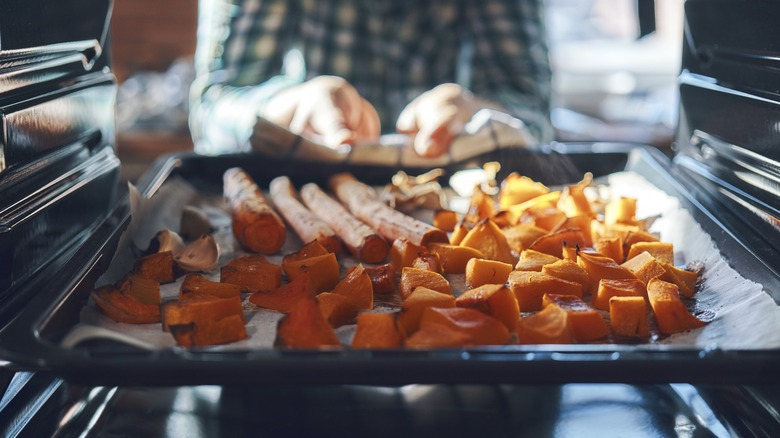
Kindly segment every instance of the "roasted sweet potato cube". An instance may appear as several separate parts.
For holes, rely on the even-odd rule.
[[[539,272],[531,271],[515,271],[510,274],[508,281],[510,290],[514,293],[519,305],[520,311],[525,312],[540,310],[542,305],[542,299],[544,294],[549,293],[568,295],[575,295],[579,297],[583,295],[582,285]]]
[[[148,278],[135,274],[129,274],[123,278],[119,286],[120,292],[127,296],[131,297],[143,304],[161,305],[160,283],[154,279]]]
[[[586,188],[590,186],[592,182],[592,173],[586,173],[581,181],[573,185],[568,185],[562,194],[557,206],[569,217],[581,215],[595,216],[590,203],[585,193]]]
[[[171,251],[164,251],[162,252],[154,253],[137,259],[134,264],[133,273],[140,276],[155,280],[162,284],[170,283],[174,281],[178,275],[178,271],[174,266],[173,257]]]
[[[639,279],[646,283],[651,279],[664,275],[666,271],[661,264],[657,262],[653,256],[649,252],[645,251],[624,262],[621,266],[629,270]]]
[[[466,224],[463,220],[457,224],[450,236],[450,244],[455,245],[459,245],[465,236],[466,236],[473,226],[472,224]]]
[[[567,245],[586,247],[586,241],[582,231],[578,229],[564,229],[543,236],[536,240],[528,249],[554,256],[558,258],[562,258],[562,246],[565,241]]]
[[[623,223],[624,224],[632,224],[636,222],[636,209],[637,201],[635,198],[625,197],[621,197],[606,204],[604,222],[607,224]]]
[[[656,242],[660,241],[659,237],[656,235],[640,229],[636,229],[626,233],[623,239],[623,250],[626,255],[629,253],[630,249],[635,243],[642,242]]]
[[[353,305],[359,309],[369,310],[373,308],[373,288],[371,280],[368,274],[362,264],[360,264],[350,271],[335,287],[331,292],[337,294],[347,297]]]
[[[328,292],[324,292],[316,296],[317,303],[325,318],[332,327],[336,328],[349,323],[355,319],[359,309],[351,302],[347,296],[337,294]]]
[[[447,294],[452,294],[450,287],[449,281],[440,274],[431,271],[415,268],[407,267],[402,270],[400,285],[400,291],[402,299],[406,299],[417,287],[422,286]]]
[[[396,348],[402,345],[404,339],[396,323],[396,313],[365,313],[358,316],[356,330],[351,344],[352,348]]]
[[[541,228],[551,231],[561,226],[565,222],[567,218],[564,212],[553,206],[535,206],[525,210],[520,217],[519,222],[524,223],[533,224]]]
[[[447,294],[422,286],[416,288],[403,302],[403,307],[401,312],[398,317],[398,326],[407,337],[418,330],[420,320],[425,309],[429,307],[433,307],[446,308],[455,307],[456,303],[455,297],[450,294]]]
[[[283,257],[282,265],[284,269],[286,263],[298,261],[318,256],[324,255],[330,252],[328,249],[317,240],[314,240],[302,246],[298,251],[288,254]]]
[[[397,284],[396,277],[396,271],[389,263],[373,267],[366,267],[365,269],[369,276],[370,277],[374,294],[386,294],[395,292]]]
[[[232,315],[238,315],[244,322],[245,318],[241,298],[237,296],[228,298],[219,298],[207,296],[188,296],[186,300],[171,301],[166,303],[162,306],[162,325],[163,331],[168,331],[170,326],[175,325],[199,324],[209,321],[216,321]]]
[[[300,299],[292,305],[289,312],[278,322],[275,346],[291,348],[316,348],[341,346],[339,340],[332,328],[322,314],[316,301],[313,297]]]
[[[680,299],[678,287],[671,283],[666,282],[656,278],[652,278],[647,285],[647,292],[650,305],[658,325],[659,331],[665,334],[672,334],[702,327],[707,324],[700,320],[690,313]]]
[[[557,262],[560,258],[533,250],[527,249],[522,252],[518,261],[515,266],[515,270],[522,271],[532,271],[541,272],[543,266]]]
[[[108,285],[97,289],[90,294],[97,307],[101,312],[116,322],[122,322],[132,324],[146,324],[160,322],[160,308],[158,305],[142,303],[133,298],[122,293],[112,285]]]
[[[642,297],[632,296],[613,296],[609,301],[610,327],[614,335],[618,336],[634,338],[645,338],[649,337],[649,333],[648,312],[646,300]]]
[[[514,265],[517,261],[502,231],[493,221],[487,219],[476,224],[472,230],[470,230],[460,243],[460,245],[476,249],[480,251],[484,254],[484,258],[494,260],[500,261]]]
[[[469,335],[451,327],[434,324],[424,327],[405,339],[404,345],[409,348],[455,348],[469,345],[470,337]]]
[[[461,274],[465,272],[466,266],[469,260],[473,258],[484,258],[484,254],[480,251],[476,249],[468,247],[451,244],[437,243],[430,243],[429,249],[438,254],[441,262],[443,274]]]
[[[646,286],[640,279],[602,279],[599,283],[597,290],[592,299],[592,305],[596,308],[602,310],[609,310],[609,301],[612,297],[619,296],[637,296],[646,299]]]
[[[222,298],[229,298],[235,296],[241,296],[241,292],[250,292],[247,288],[236,284],[212,281],[200,274],[192,273],[185,277],[180,287],[179,298],[184,300],[187,295],[204,295]]]
[[[308,275],[304,273],[293,280],[273,290],[262,290],[254,292],[249,298],[249,301],[257,306],[285,313],[290,311],[296,302],[304,298],[313,298],[316,293],[316,289]]]
[[[281,285],[282,269],[280,266],[270,263],[263,255],[251,255],[233,259],[223,266],[220,270],[220,282],[238,285],[243,287],[251,291],[268,290],[276,289]]]
[[[467,345],[504,345],[511,339],[511,334],[502,322],[486,314],[474,309],[457,307],[451,308],[444,308],[428,307],[423,313],[420,323],[421,328],[430,325],[440,325],[454,329],[468,336]]]
[[[503,284],[486,284],[464,292],[455,301],[457,307],[470,308],[480,311],[495,318],[503,323],[510,332],[514,332],[520,317],[519,309],[515,295]]]
[[[472,288],[487,284],[505,284],[514,267],[510,264],[493,260],[473,258],[467,263],[465,276],[467,285]]]
[[[219,320],[208,320],[186,324],[170,325],[170,331],[178,345],[186,347],[195,347],[224,344],[239,341],[247,338],[247,334],[244,321],[239,315],[231,315]]]
[[[603,279],[632,279],[637,277],[632,272],[618,264],[610,258],[592,254],[581,251],[578,254],[577,264],[581,267],[589,274],[589,286],[586,293],[595,293],[598,288],[599,281]]]
[[[574,342],[568,322],[569,314],[564,310],[557,306],[549,306],[539,312],[519,320],[517,330],[518,342],[521,344],[570,344]]]
[[[568,261],[577,262],[577,255],[580,250],[578,246],[574,246],[564,243],[562,246],[562,259]]]
[[[627,260],[631,259],[640,254],[647,252],[658,262],[662,264],[665,263],[674,264],[674,253],[673,244],[664,242],[636,242],[631,246],[627,255]]]
[[[569,281],[581,284],[583,288],[583,291],[587,290],[589,283],[589,277],[587,272],[574,261],[564,260],[557,260],[559,261],[543,266],[541,272],[549,275]]]
[[[574,342],[589,342],[604,338],[609,335],[609,328],[599,312],[584,302],[581,298],[572,295],[544,294],[542,307],[555,306],[559,307],[568,313],[568,322]]]
[[[472,194],[467,212],[464,217],[464,222],[474,224],[486,219],[491,218],[497,213],[497,207],[492,197],[484,192],[479,186],[476,186]]]
[[[451,210],[445,209],[441,209],[434,212],[433,221],[433,226],[434,226],[444,231],[451,232],[453,231],[458,223],[459,219],[457,213]]]
[[[678,286],[680,294],[686,297],[691,298],[695,294],[696,286],[699,276],[700,271],[690,271],[678,268],[669,263],[661,263],[665,270],[665,274],[658,278],[674,284]]]
[[[338,284],[340,277],[340,267],[335,253],[327,253],[322,255],[312,257],[288,262],[283,268],[287,279],[291,281],[296,279],[304,273],[307,273],[317,292],[323,292],[332,290]]]
[[[576,216],[568,217],[557,229],[553,230],[555,232],[567,229],[575,229],[581,231],[584,242],[584,247],[593,247],[592,232],[592,224],[594,220],[593,215],[578,215]],[[576,241],[573,246],[576,246]]]
[[[605,257],[609,257],[617,263],[623,263],[624,257],[622,239],[620,236],[613,236],[611,237],[604,237],[597,239],[594,243],[594,248],[597,253]]]
[[[542,195],[549,193],[550,189],[543,184],[525,176],[522,176],[515,172],[508,174],[501,183],[498,198],[499,205],[501,209],[506,209],[510,207],[530,200]]]
[[[532,224],[524,224],[520,223],[515,225],[501,229],[503,232],[511,249],[519,254],[524,250],[528,248],[538,239],[548,233],[548,230],[536,226]]]
[[[401,270],[405,267],[410,267],[419,254],[427,251],[425,247],[413,243],[405,238],[399,238],[394,240],[390,250],[391,262],[392,267],[397,271]]]
[[[512,205],[502,209],[508,210],[517,219],[513,222],[516,224],[527,210],[533,209],[556,208],[561,196],[561,191],[554,191],[533,198],[516,205]],[[533,217],[531,217],[528,223],[533,223]]]
[[[426,250],[418,254],[418,256],[413,262],[411,266],[412,267],[420,269],[424,269],[439,273],[443,273],[443,270],[441,262],[440,257],[438,253],[432,252]]]

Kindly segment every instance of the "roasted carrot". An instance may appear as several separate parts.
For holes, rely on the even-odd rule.
[[[298,199],[296,190],[289,178],[285,176],[280,176],[272,180],[269,187],[270,196],[281,214],[294,230],[304,244],[316,240],[330,252],[339,253],[341,249],[341,244],[338,237],[331,227],[301,203]]]
[[[232,227],[234,235],[241,244],[249,250],[266,254],[272,254],[278,252],[284,243],[286,236],[286,226],[267,201],[259,188],[245,171],[239,168],[232,168],[225,171],[223,178],[223,190],[232,212]]]
[[[301,197],[308,208],[329,225],[343,241],[345,245],[354,256],[366,263],[378,263],[386,258],[389,251],[389,245],[382,236],[378,234],[370,227],[353,216],[338,202],[326,194],[316,184],[308,183],[301,188]]]
[[[356,217],[369,225],[390,242],[403,236],[413,243],[422,246],[432,242],[449,242],[446,232],[406,215],[382,202],[373,188],[357,180],[350,173],[341,173],[331,177],[329,181],[331,188],[336,195]]]

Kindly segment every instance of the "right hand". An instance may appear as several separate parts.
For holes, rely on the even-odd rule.
[[[324,145],[337,150],[346,144],[352,144],[361,140],[377,140],[380,134],[380,123],[378,115],[374,107],[360,95],[354,87],[342,78],[334,76],[319,76],[301,84],[284,90],[272,98],[261,115],[264,118],[293,132],[307,137]]]

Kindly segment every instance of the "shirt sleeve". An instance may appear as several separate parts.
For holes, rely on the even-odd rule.
[[[553,136],[549,116],[550,110],[551,76],[541,0],[466,1],[464,13],[466,33],[473,42],[473,51],[470,88],[477,96],[499,104],[526,124],[531,134],[540,142],[549,142]]]
[[[197,152],[209,154],[250,150],[249,140],[258,115],[270,99],[279,91],[303,81],[303,75],[290,74],[283,69],[285,55],[293,46],[298,20],[295,3],[282,0],[199,0],[199,21],[195,59],[196,76],[191,88],[189,124]]]

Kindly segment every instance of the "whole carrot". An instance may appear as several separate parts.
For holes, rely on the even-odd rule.
[[[251,251],[267,254],[272,254],[278,252],[284,243],[286,236],[286,228],[284,224],[263,195],[259,188],[245,171],[239,168],[232,168],[225,171],[223,178],[223,191],[231,210],[232,228],[234,235],[243,246]]]

